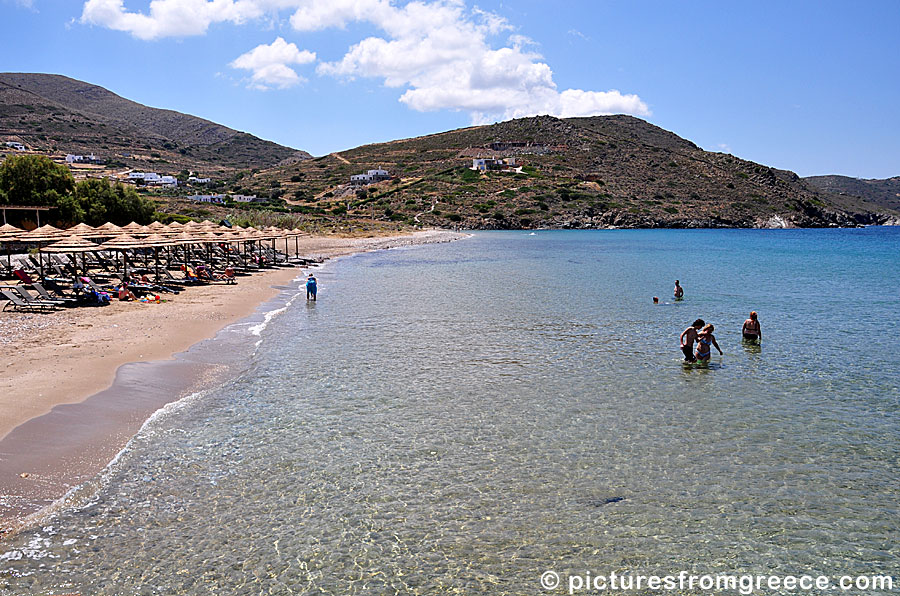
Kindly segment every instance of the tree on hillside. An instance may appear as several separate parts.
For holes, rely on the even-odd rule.
[[[156,207],[151,200],[143,198],[131,187],[118,182],[112,186],[108,181],[100,179],[88,179],[78,183],[75,189],[74,198],[75,208],[78,212],[78,221],[82,221],[95,226],[109,221],[118,225],[123,225],[133,221],[143,224],[150,223]],[[60,205],[61,212],[64,206]]]
[[[45,156],[25,155],[21,156],[9,156],[0,166],[0,204],[54,206],[64,197],[70,194],[74,187],[74,180],[68,168],[55,163]]]

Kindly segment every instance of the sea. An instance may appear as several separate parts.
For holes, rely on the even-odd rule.
[[[0,545],[0,594],[236,594],[536,594],[615,593],[596,576],[823,576],[892,576],[894,588],[847,591],[762,589],[753,594],[888,594],[900,588],[900,227],[810,230],[644,230],[476,232],[464,240],[361,254],[331,261],[318,270],[319,300],[307,301],[296,281],[254,318],[228,327],[211,344],[231,366],[227,381],[158,411],[100,476],[71,493],[64,507]],[[684,364],[678,335],[698,317],[714,325],[719,347],[707,364]],[[742,342],[741,326],[751,310],[759,312],[762,342]],[[696,585],[632,593],[698,594],[729,593]],[[676,278],[686,290],[683,301],[671,298]]]

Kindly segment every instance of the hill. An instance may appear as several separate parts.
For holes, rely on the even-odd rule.
[[[148,107],[121,97],[101,87],[59,75],[20,73],[0,73],[0,140],[22,142],[26,147],[39,151],[95,155],[108,161],[135,168],[149,168],[168,173],[189,169],[205,172],[242,168],[267,168],[283,162],[311,157],[308,153],[282,146],[197,117],[169,110]]]
[[[863,179],[833,175],[817,176],[803,178],[807,183],[816,188],[825,192],[841,195],[847,195],[860,198],[889,209],[900,210],[900,176],[887,179]]]
[[[708,152],[670,132],[628,115],[562,119],[542,116],[461,129],[439,134],[364,146],[334,154],[265,170],[241,180],[235,190],[280,196],[303,212],[431,225],[456,226],[477,229],[506,228],[701,227],[801,227],[850,226],[885,222],[898,214],[876,204],[816,189],[794,174],[720,153]],[[471,169],[475,157],[515,159],[515,170],[479,172]],[[350,176],[379,168],[387,169],[393,179],[358,188],[350,185]]]

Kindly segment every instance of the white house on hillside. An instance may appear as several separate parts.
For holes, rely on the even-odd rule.
[[[350,177],[352,185],[364,185],[385,180],[390,179],[391,175],[386,171],[382,169],[376,169],[372,170],[368,170],[366,174],[353,175]]]
[[[510,157],[508,158],[499,159],[493,158],[473,158],[473,164],[471,169],[482,172],[493,171],[516,170],[516,161],[514,157]]]
[[[224,204],[225,200],[225,195],[219,194],[214,195],[194,195],[188,198],[195,202],[200,202],[220,204]]]

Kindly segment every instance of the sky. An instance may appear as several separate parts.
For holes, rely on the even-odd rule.
[[[836,174],[865,178],[900,176],[900,1],[760,0],[753,2],[685,1],[415,0],[0,0],[0,72],[37,72],[61,74],[97,85],[142,104],[192,114],[317,156],[366,144],[423,135],[541,113],[564,117],[624,113],[640,117],[712,151],[720,151],[806,176]]]

